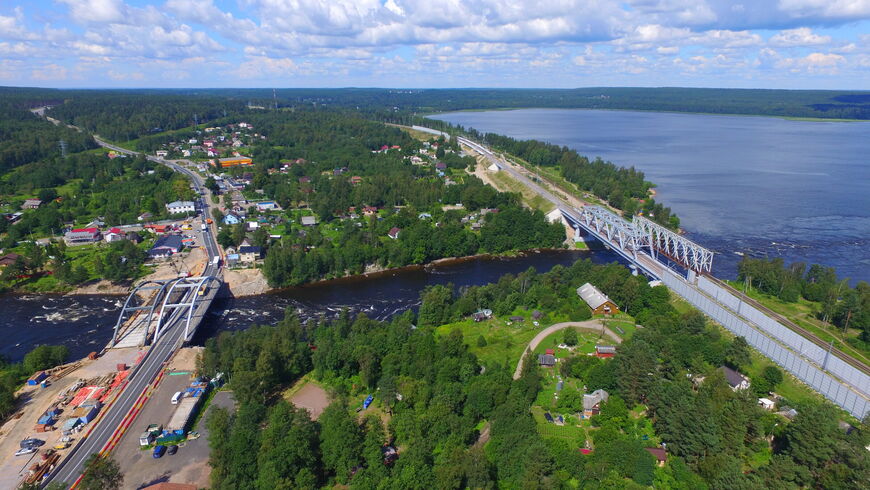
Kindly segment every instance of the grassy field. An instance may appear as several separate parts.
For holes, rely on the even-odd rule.
[[[420,141],[429,141],[433,139],[437,139],[436,135],[413,129],[413,128],[406,126],[391,124],[387,124],[385,125],[396,127],[409,134],[413,138]]]
[[[750,348],[752,362],[750,366],[745,369],[747,375],[751,377],[756,377],[760,375],[764,368],[770,365],[778,367],[784,373],[784,378],[783,382],[779,384],[775,390],[776,393],[793,403],[799,404],[809,401],[819,401],[824,400],[824,397],[806,385],[788,372],[777,366],[768,358],[753,348]],[[687,302],[671,293],[671,303],[681,312],[687,311],[692,308]],[[717,323],[711,321],[711,323],[719,328],[722,333],[732,339],[734,335],[729,331]],[[847,413],[843,411],[843,415],[848,417]]]
[[[518,193],[522,195],[523,202],[533,209],[538,209],[545,213],[547,213],[555,209],[555,205],[523,184],[514,179],[505,171],[490,173],[490,177],[503,191]]]
[[[870,364],[870,349],[857,347],[849,343],[849,339],[856,340],[860,332],[851,328],[844,337],[842,330],[829,323],[821,321],[816,317],[816,313],[821,309],[821,303],[808,301],[802,298],[793,303],[785,302],[777,298],[758,291],[754,288],[748,288],[744,291],[744,283],[736,281],[727,281],[730,285],[773,311],[778,313],[799,326],[809,331],[827,343],[833,340],[835,347],[863,362]]]

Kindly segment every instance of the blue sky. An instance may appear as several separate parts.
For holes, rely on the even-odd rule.
[[[0,85],[60,87],[339,87],[352,86],[405,87],[518,87],[671,86],[848,89],[870,89],[870,0],[546,0],[0,0]]]

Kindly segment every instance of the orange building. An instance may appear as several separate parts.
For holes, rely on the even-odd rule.
[[[227,168],[237,166],[248,166],[253,164],[252,158],[241,156],[237,157],[222,158],[211,161],[211,165],[215,167],[223,168]]]

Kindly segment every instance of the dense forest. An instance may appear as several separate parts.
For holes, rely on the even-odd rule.
[[[182,98],[217,97],[242,102],[249,101],[258,106],[269,108],[277,101],[278,108],[323,107],[339,107],[370,112],[385,111],[408,113],[419,113],[477,109],[523,108],[579,108],[637,110],[800,117],[870,119],[870,94],[866,91],[697,88],[675,87],[650,88],[638,87],[588,87],[571,89],[421,89],[344,88],[334,89],[313,88],[307,89],[295,88],[276,89],[276,100],[271,89],[207,89],[68,91],[54,91],[35,89],[5,89],[29,91],[44,98],[83,98],[100,96],[107,93],[118,96],[174,96]]]
[[[195,96],[176,95],[171,92],[153,91],[146,93],[135,91],[124,91],[74,92],[62,103],[52,107],[48,114],[66,123],[72,124],[114,142],[125,142],[156,133],[190,127],[197,123],[208,123],[231,114],[237,114],[245,112],[245,102],[221,96],[202,94]],[[148,103],[143,105],[143,96],[147,97]]]
[[[68,153],[80,152],[97,146],[90,136],[64,126],[57,126],[31,113],[24,102],[12,97],[8,99],[0,97],[0,141],[4,142],[0,150],[0,176],[18,166],[47,158],[61,155],[60,141],[66,142]]]
[[[740,369],[751,361],[744,339],[729,339],[696,311],[680,314],[669,305],[665,287],[652,288],[619,265],[598,266],[580,260],[569,268],[558,266],[545,275],[530,271],[460,293],[440,285],[424,291],[419,316],[410,311],[384,322],[342,314],[338,319],[301,324],[291,311],[276,327],[261,326],[238,332],[224,332],[209,340],[198,367],[205,374],[226,372],[239,404],[236,414],[217,408],[209,419],[213,488],[319,488],[341,484],[356,488],[686,488],[857,488],[867,481],[870,463],[865,446],[870,435],[865,424],[846,434],[838,427],[838,411],[818,401],[794,404],[799,414],[791,421],[760,409],[752,391],[733,392],[716,367],[723,364]],[[470,350],[461,330],[435,335],[433,327],[462,317],[480,307],[490,307],[498,314],[517,308],[586,309],[576,301],[575,286],[590,280],[634,313],[646,326],[621,345],[614,359],[569,362],[562,368],[564,375],[580,377],[589,390],[603,388],[614,394],[603,407],[592,432],[593,451],[587,455],[540,434],[528,409],[541,389],[542,374],[535,362],[526,362],[520,379],[511,381],[514,359],[484,366]],[[286,401],[281,392],[308,371],[331,391],[332,401],[316,422]],[[660,468],[643,448],[653,443],[640,436],[629,410],[651,421],[658,438],[667,444],[668,463]],[[375,406],[358,416],[353,410],[366,393],[374,394]],[[398,459],[385,465],[383,449],[388,444],[399,449]],[[774,370],[765,374],[771,388],[783,380]],[[698,388],[687,375],[707,375]],[[481,437],[483,422],[489,423],[489,436]]]
[[[819,319],[833,324],[841,329],[855,329],[861,332],[859,337],[861,341],[870,343],[870,284],[860,281],[854,288],[850,287],[848,279],[839,279],[833,268],[814,264],[807,268],[805,263],[796,263],[786,266],[781,258],[767,260],[744,257],[738,265],[738,280],[767,294],[776,297],[785,302],[795,303],[802,298],[820,305],[817,314]]]

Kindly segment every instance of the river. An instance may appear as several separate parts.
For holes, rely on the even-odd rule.
[[[795,121],[778,118],[596,110],[523,109],[519,110],[445,113],[431,117],[485,132],[499,133],[520,139],[536,139],[567,146],[591,158],[598,156],[622,166],[634,166],[646,173],[647,179],[657,185],[657,199],[676,212],[690,238],[718,253],[714,260],[714,274],[733,279],[741,253],[756,257],[783,257],[787,263],[801,261],[834,267],[840,277],[870,281],[870,158],[870,122],[847,123]]]
[[[367,277],[356,277],[332,281],[255,296],[216,300],[193,342],[198,343],[219,331],[243,329],[258,323],[273,324],[282,318],[286,308],[293,308],[303,320],[323,316],[334,317],[345,307],[354,313],[364,312],[372,318],[383,319],[419,305],[420,292],[428,285],[453,283],[456,287],[487,284],[507,273],[518,273],[533,267],[540,272],[548,271],[556,264],[569,265],[581,258],[590,258],[598,264],[618,260],[614,253],[605,251],[541,251],[508,258],[481,257],[423,268],[398,270]],[[0,343],[0,355],[9,360],[18,361],[37,344],[67,344],[73,359],[84,357],[91,351],[99,351],[109,340],[124,298],[116,296],[0,295],[0,309],[3,313],[0,330],[5,342]]]

